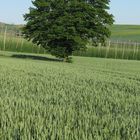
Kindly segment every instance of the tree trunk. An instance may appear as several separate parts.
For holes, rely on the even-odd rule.
[[[64,62],[68,62],[68,56],[65,56],[63,60]]]

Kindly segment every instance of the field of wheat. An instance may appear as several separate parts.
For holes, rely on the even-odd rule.
[[[119,60],[95,58],[90,58],[74,57],[74,63],[65,63],[57,61],[53,58],[49,59],[43,55],[38,56],[34,54],[34,56],[25,58],[19,59],[23,54],[13,54],[11,53],[7,55],[4,52],[0,57],[0,139],[4,140],[69,140],[139,140],[140,138],[140,62],[136,61]],[[24,54],[25,57],[28,54]]]

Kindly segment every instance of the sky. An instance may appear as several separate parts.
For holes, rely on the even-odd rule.
[[[139,9],[140,4],[140,0],[111,0],[110,5],[110,11],[108,11],[114,15],[115,23],[116,24],[139,24],[140,26],[140,7]],[[22,24],[26,23],[24,21],[23,14],[27,13],[30,10],[28,10],[32,5],[31,0],[1,0],[0,5],[0,22],[3,22],[13,24]]]

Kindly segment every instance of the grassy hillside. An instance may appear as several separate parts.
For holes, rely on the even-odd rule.
[[[116,41],[127,41],[140,42],[140,25],[114,25],[111,27],[112,37],[111,35],[111,40]]]
[[[56,62],[52,59],[45,59],[43,55],[42,57],[44,61],[40,60],[42,58],[35,55],[29,59],[16,59],[19,58],[27,58],[21,54],[6,54],[2,53],[0,59],[0,139],[16,139],[27,140],[32,139],[43,140],[47,139],[52,140],[58,139],[63,140],[97,140],[101,139],[116,140],[138,140],[140,135],[140,121],[139,117],[140,111],[140,70],[140,62],[134,61],[113,60],[90,58],[74,57],[74,63],[67,64],[62,62]]]
[[[8,31],[6,32],[12,34],[20,32],[20,30],[22,26],[22,25],[6,24],[1,22],[0,23],[0,34],[3,34],[5,32],[5,28],[8,28],[6,30]]]

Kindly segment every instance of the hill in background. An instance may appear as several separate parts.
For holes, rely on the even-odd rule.
[[[2,22],[0,22],[0,32],[2,34],[3,32],[5,32],[5,29],[7,30],[8,33],[17,33],[20,32],[21,27],[24,25],[14,25],[14,24],[6,24],[6,23],[2,23]],[[6,28],[7,28],[7,29]]]
[[[112,33],[111,38],[111,40],[116,41],[123,41],[121,42],[126,41],[140,42],[140,25],[113,25],[111,28]]]

